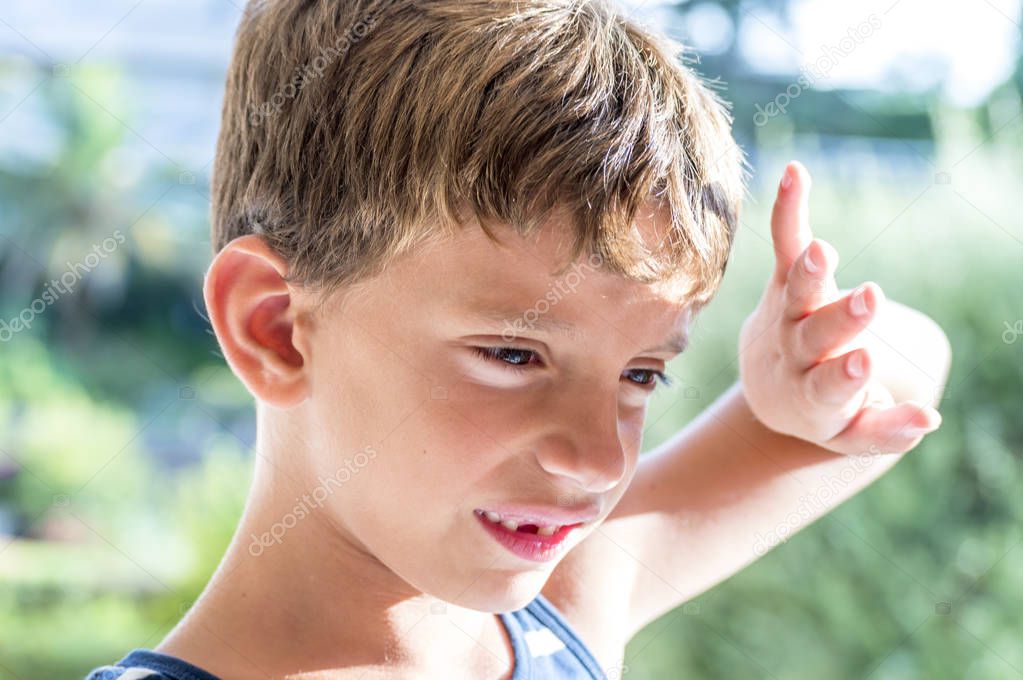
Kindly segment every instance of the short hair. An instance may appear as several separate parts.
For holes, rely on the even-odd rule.
[[[554,215],[563,215],[572,236],[572,258],[596,254],[607,270],[648,283],[684,275],[693,281],[687,293],[702,304],[715,292],[729,258],[745,186],[745,159],[731,135],[731,113],[712,87],[691,70],[681,44],[644,28],[607,2],[583,0],[251,0],[243,12],[229,69],[212,181],[212,243],[215,252],[240,235],[258,233],[289,263],[288,280],[331,290],[380,272],[389,260],[445,229],[476,223],[494,240],[493,224],[507,224],[526,236]],[[633,222],[648,207],[667,218],[655,244],[645,243]]]

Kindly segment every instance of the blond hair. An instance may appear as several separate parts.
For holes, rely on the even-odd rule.
[[[678,44],[642,28],[605,2],[569,0],[251,0],[238,30],[228,76],[212,184],[212,244],[217,251],[235,237],[257,232],[289,263],[291,281],[332,290],[380,271],[387,262],[443,228],[475,222],[494,238],[492,224],[507,224],[526,236],[555,214],[564,214],[573,239],[572,257],[597,253],[606,269],[647,283],[683,274],[692,279],[691,296],[704,303],[715,291],[730,254],[744,188],[744,159],[731,136],[729,111],[713,90],[685,65]],[[633,221],[649,207],[668,217],[654,247],[643,241]]]

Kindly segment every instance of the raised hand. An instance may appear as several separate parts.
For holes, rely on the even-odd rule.
[[[868,281],[848,292],[838,290],[834,277],[839,255],[827,242],[813,238],[809,224],[808,205],[810,177],[803,165],[793,161],[785,170],[772,213],[772,235],[777,263],[757,308],[745,322],[740,335],[740,374],[745,397],[757,419],[772,430],[813,442],[832,451],[850,455],[877,452],[903,453],[916,446],[924,435],[939,427],[942,418],[932,406],[918,401],[896,402],[889,387],[873,377],[872,354],[862,340],[886,303],[880,287]]]

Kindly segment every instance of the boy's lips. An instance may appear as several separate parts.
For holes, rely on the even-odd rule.
[[[524,525],[532,525],[538,528],[537,533],[549,535],[561,527],[588,523],[596,519],[600,513],[599,507],[595,505],[574,506],[570,507],[562,506],[500,504],[476,509],[475,513],[496,524],[501,524],[512,531]]]
[[[483,528],[509,551],[524,559],[535,562],[546,562],[554,559],[559,555],[566,540],[573,531],[598,517],[599,513],[596,507],[576,508],[556,508],[544,506],[501,506],[502,513],[496,510],[477,508],[474,513]]]

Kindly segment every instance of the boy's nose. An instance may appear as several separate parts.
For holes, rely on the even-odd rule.
[[[574,404],[562,404],[565,408],[550,416],[557,418],[554,431],[536,445],[535,455],[542,468],[549,474],[567,478],[582,490],[592,493],[602,493],[615,487],[625,476],[627,469],[625,449],[622,445],[618,427],[617,395],[602,399],[575,399],[568,397]]]

